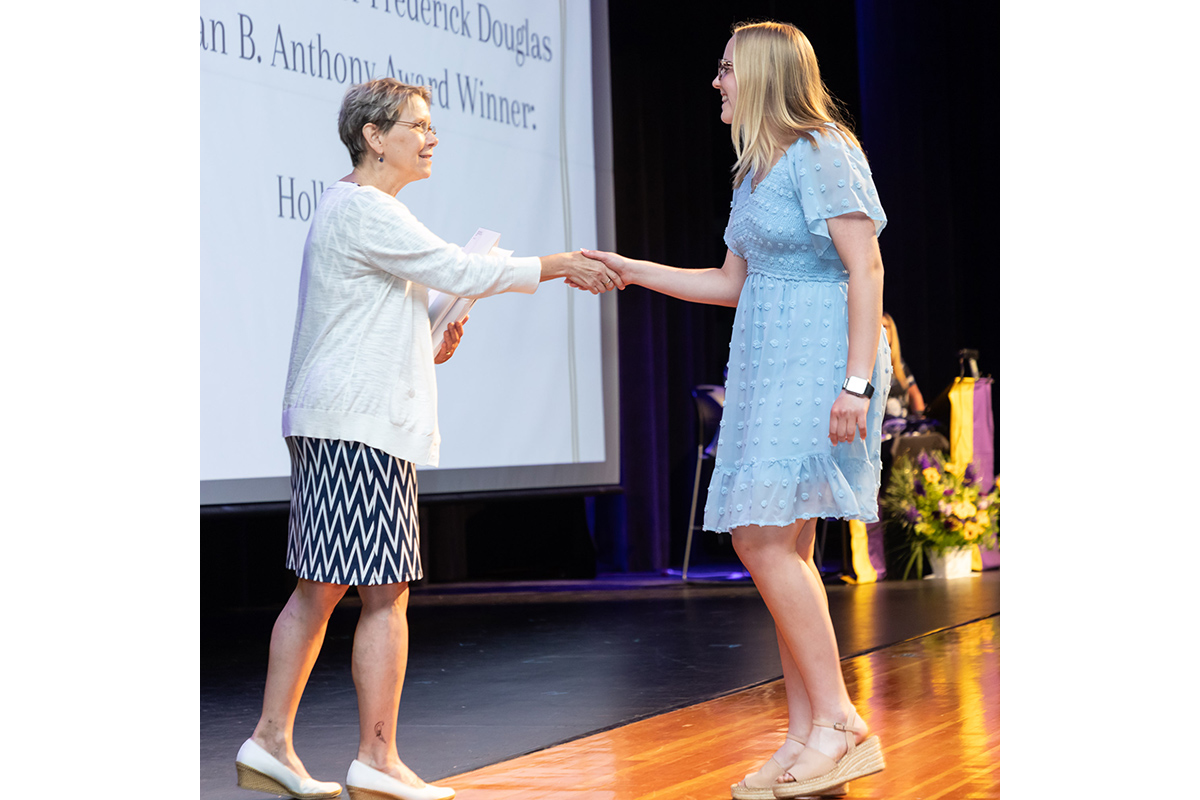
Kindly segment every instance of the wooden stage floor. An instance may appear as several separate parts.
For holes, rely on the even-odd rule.
[[[773,623],[753,584],[683,585],[677,579],[620,577],[586,582],[434,587],[414,592],[409,613],[411,649],[397,738],[402,758],[426,780],[456,788],[462,800],[729,798],[729,785],[765,761],[782,740],[784,705]],[[853,783],[850,797],[929,798],[998,798],[999,570],[968,579],[827,586],[845,674],[861,714],[881,737],[889,767],[882,773]],[[278,607],[201,611],[200,795],[203,800],[249,800],[267,796],[237,788],[232,761],[260,711],[268,641]],[[358,600],[348,598],[336,611],[297,717],[296,748],[311,773],[321,779],[342,781],[357,746],[357,705],[348,664]]]
[[[882,740],[888,767],[882,772],[851,783],[849,797],[936,800],[940,798],[999,798],[999,619],[999,615],[901,643],[842,662],[851,697]],[[781,680],[765,684],[441,781],[457,790],[459,800],[538,800],[545,797],[575,800],[707,800],[729,796],[729,785],[756,768],[781,743],[786,726],[786,704]]]

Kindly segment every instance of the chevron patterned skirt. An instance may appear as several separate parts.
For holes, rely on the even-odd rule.
[[[291,502],[286,566],[303,579],[336,584],[373,585],[419,580],[423,574],[420,560],[415,467],[410,463],[359,442],[300,437],[286,437],[291,463]]]

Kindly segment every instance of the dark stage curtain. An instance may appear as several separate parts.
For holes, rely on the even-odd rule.
[[[904,355],[930,401],[957,372],[957,349],[978,348],[983,369],[999,379],[998,7],[974,4],[873,2],[820,4],[695,2],[672,4],[609,0],[617,247],[623,254],[688,268],[719,267],[726,251],[722,237],[728,214],[733,153],[728,127],[720,122],[718,92],[710,85],[733,22],[773,18],[797,24],[813,42],[828,87],[845,105],[863,139],[890,221],[881,239],[886,271],[885,306],[897,321]],[[697,383],[722,383],[734,310],[684,303],[634,286],[619,295],[622,494],[595,500],[596,544],[600,570],[649,571],[680,564],[687,530],[695,453],[695,419],[689,391]]]
[[[957,352],[962,348],[978,349],[980,371],[996,379],[993,395],[997,466],[999,462],[999,379],[1000,375],[999,260],[999,5],[980,3],[896,3],[883,0],[858,0],[858,45],[862,102],[860,128],[890,222],[880,239],[885,266],[885,306],[896,320],[903,355],[915,374],[928,404],[959,374]]]

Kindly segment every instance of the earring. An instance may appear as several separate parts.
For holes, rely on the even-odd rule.
[[[384,160],[384,159],[382,155],[378,157],[378,160],[381,164]]]

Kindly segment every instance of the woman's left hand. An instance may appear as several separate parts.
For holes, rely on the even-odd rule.
[[[923,397],[914,381],[909,387],[908,394],[910,408],[913,414],[920,416],[924,414],[925,408]]]
[[[854,441],[856,433],[865,441],[867,433],[866,422],[869,399],[861,397],[842,391],[835,400],[831,409],[829,439],[834,446],[840,443]]]
[[[462,339],[463,333],[463,327],[469,318],[469,315],[460,322],[451,323],[447,328],[444,334],[441,347],[434,358],[434,364],[440,364],[446,362],[454,353]]]

